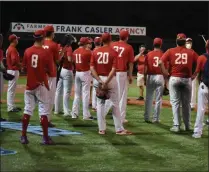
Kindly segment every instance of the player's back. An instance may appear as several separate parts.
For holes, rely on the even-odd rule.
[[[93,53],[91,61],[91,65],[93,65],[98,74],[99,75],[104,76],[108,76],[108,75],[112,69],[112,68],[117,66],[117,59],[118,53],[110,46],[102,46],[104,47],[97,48]]]
[[[26,68],[27,72],[27,88],[28,90],[32,90],[36,88],[41,84],[45,84],[46,88],[48,85],[47,74],[47,70],[50,70],[48,71],[49,73],[51,72],[51,68],[49,66],[49,54],[44,48],[40,47],[33,46],[27,49],[26,49],[23,60],[23,66]]]
[[[187,78],[191,77],[192,73],[192,66],[194,62],[196,63],[198,56],[195,51],[191,49],[187,49],[186,47],[176,47],[168,50],[169,52],[168,59],[169,57],[169,67],[171,70],[171,76],[173,76]]]
[[[125,72],[127,69],[127,65],[129,61],[133,62],[134,58],[134,53],[132,52],[133,50],[131,46],[132,45],[130,45],[123,41],[119,41],[111,43],[111,47],[115,49],[118,53],[117,70],[118,71],[119,71]]]
[[[86,49],[82,47],[80,47],[74,51],[73,54],[73,60],[75,64],[76,70],[76,71],[81,72],[89,71],[90,69],[90,67],[91,53],[92,55],[91,51]]]
[[[159,61],[163,54],[164,53],[160,50],[152,50],[154,51],[150,51],[147,55],[145,59],[145,63],[147,67],[147,74],[150,75],[162,74],[161,70],[159,66]]]

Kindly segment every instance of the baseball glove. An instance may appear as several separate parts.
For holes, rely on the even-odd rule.
[[[99,99],[106,100],[110,98],[110,96],[108,92],[108,89],[104,89],[102,88],[102,84],[99,84],[99,85],[96,90],[96,95]]]
[[[3,72],[3,78],[6,80],[13,80],[15,76],[10,74],[6,72]]]

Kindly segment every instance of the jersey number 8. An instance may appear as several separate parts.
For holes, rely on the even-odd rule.
[[[175,56],[178,56],[176,60],[175,59],[175,64],[187,64],[187,57],[188,57],[186,53],[181,53],[183,54],[177,53],[176,52]]]
[[[34,54],[32,56],[31,65],[33,68],[37,68],[38,62],[38,55]]]
[[[99,64],[108,64],[109,60],[109,53],[98,52],[97,55],[99,55],[97,62]]]

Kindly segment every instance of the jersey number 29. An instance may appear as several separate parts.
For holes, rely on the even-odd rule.
[[[33,54],[32,56],[31,65],[33,68],[37,68],[38,64],[38,55],[37,54]]]
[[[176,53],[175,56],[177,56],[176,61],[175,59],[175,64],[187,64],[187,54],[185,53],[179,54],[181,53]]]

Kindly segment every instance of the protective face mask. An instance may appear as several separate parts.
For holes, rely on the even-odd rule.
[[[193,48],[192,47],[192,44],[186,44],[186,48],[189,49]]]

